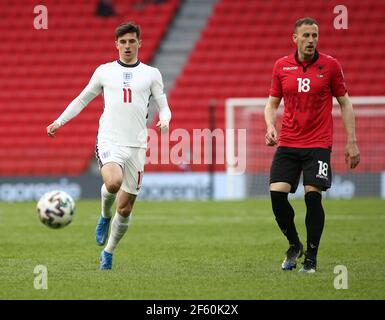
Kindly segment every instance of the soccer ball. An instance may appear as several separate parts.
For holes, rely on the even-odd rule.
[[[73,199],[70,195],[63,191],[57,191],[51,191],[43,195],[39,200],[37,204],[37,211],[39,219],[42,223],[51,228],[57,229],[62,228],[66,226],[72,222],[74,216],[75,210],[75,203]]]

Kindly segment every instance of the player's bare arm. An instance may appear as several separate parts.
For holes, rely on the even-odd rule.
[[[271,146],[272,146],[276,145],[278,141],[277,132],[275,127],[277,115],[277,110],[279,106],[281,99],[282,98],[272,97],[274,96],[269,96],[268,101],[265,108],[265,116],[266,130],[265,141],[266,145]]]
[[[345,95],[337,98],[337,100],[341,108],[342,118],[346,132],[347,136],[347,143],[345,149],[345,160],[349,167],[353,169],[359,164],[360,160],[360,154],[359,149],[357,143],[355,132],[355,118],[352,104],[347,93]]]

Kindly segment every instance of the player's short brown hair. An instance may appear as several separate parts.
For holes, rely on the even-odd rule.
[[[294,25],[294,31],[296,34],[298,27],[299,27],[303,25],[314,25],[314,24],[318,26],[318,22],[314,19],[310,17],[305,17],[297,20]]]
[[[132,22],[126,22],[128,23],[124,23],[118,26],[115,31],[115,38],[116,40],[127,33],[135,33],[138,39],[140,39],[141,30],[140,32],[140,26]]]

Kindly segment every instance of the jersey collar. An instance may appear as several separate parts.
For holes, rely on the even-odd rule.
[[[298,60],[298,50],[297,50],[294,55],[294,60],[295,58],[296,63],[302,66],[304,73],[308,68],[308,67],[315,63],[318,59],[319,58],[319,54],[317,50],[315,50],[315,53],[313,58],[309,63],[305,64]]]
[[[132,64],[127,64],[123,62],[118,59],[117,61],[120,65],[124,67],[131,68],[138,66],[140,63],[140,62],[138,59],[136,63]]]

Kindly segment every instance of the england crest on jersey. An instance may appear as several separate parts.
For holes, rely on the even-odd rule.
[[[126,86],[131,84],[132,77],[132,75],[133,77],[132,72],[123,72],[123,85]]]

